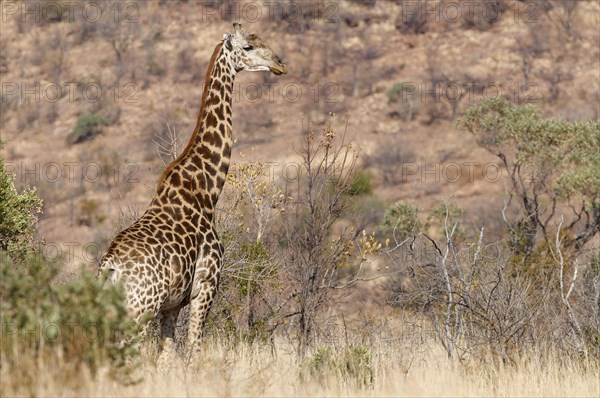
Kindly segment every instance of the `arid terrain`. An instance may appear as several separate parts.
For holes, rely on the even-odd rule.
[[[515,256],[498,249],[511,239],[505,225],[520,212],[508,200],[513,184],[499,157],[485,148],[487,142],[456,123],[469,107],[494,97],[517,106],[534,105],[542,117],[597,124],[600,115],[600,3],[596,1],[478,0],[309,0],[239,1],[235,0],[61,1],[30,0],[0,2],[1,155],[18,191],[33,186],[44,204],[34,234],[45,257],[66,259],[53,283],[61,285],[94,268],[116,233],[133,222],[151,202],[161,170],[183,150],[196,124],[209,57],[235,21],[263,38],[287,64],[287,75],[243,72],[236,77],[233,104],[234,140],[231,177],[220,200],[221,234],[226,243],[229,266],[204,346],[206,361],[193,371],[174,358],[166,365],[151,354],[137,371],[146,381],[125,387],[102,370],[65,385],[55,371],[69,368],[68,360],[52,370],[51,360],[28,358],[49,369],[26,386],[8,382],[0,390],[6,394],[120,396],[597,396],[600,392],[598,353],[600,349],[600,280],[597,225],[587,222],[593,236],[570,258],[566,241],[562,261],[560,212],[570,207],[568,200],[552,207],[552,225],[531,262],[523,260],[529,280],[503,266],[485,275],[462,279],[463,264],[476,264],[481,251],[489,264],[516,263]],[[283,306],[300,301],[281,281],[296,276],[274,276],[279,265],[299,256],[275,254],[292,247],[281,230],[291,212],[284,195],[302,202],[303,146],[311,132],[320,137],[325,132],[357,152],[350,212],[332,220],[327,240],[352,229],[347,245],[330,258],[353,258],[326,269],[323,284],[332,291],[316,298],[313,328],[300,338],[293,328],[296,311]],[[409,236],[395,235],[401,222],[385,227],[390,208],[400,204],[402,215],[414,214],[412,231],[423,226],[422,241],[433,244],[423,261],[410,257],[419,267],[404,266]],[[452,293],[467,301],[473,294],[472,327],[462,315],[451,321]],[[443,288],[427,286],[430,301],[419,290],[428,266],[445,271]],[[536,163],[530,163],[532,177],[546,172]],[[18,367],[3,367],[2,377],[13,377]],[[308,351],[298,350],[308,336],[315,334]],[[449,219],[460,218],[460,227],[449,232]],[[535,286],[555,289],[551,300]],[[439,309],[445,318],[424,316]],[[333,173],[330,180],[343,180],[344,174]],[[510,156],[522,148],[515,143]],[[487,288],[485,298],[474,296]],[[592,138],[589,147],[600,145]]]
[[[454,11],[444,2],[432,2],[430,20],[420,27],[412,26],[406,14],[414,9],[425,15],[418,2],[371,1],[311,2],[297,8],[308,15],[280,15],[288,4],[268,7],[260,2],[233,2],[232,11],[208,7],[216,2],[190,1],[147,2],[131,3],[119,19],[109,7],[110,15],[84,17],[82,4],[60,14],[66,22],[49,20],[54,9],[33,1],[32,15],[24,14],[28,3],[17,3],[17,11],[3,4],[2,43],[2,139],[11,141],[4,149],[6,160],[17,175],[18,186],[36,185],[45,204],[38,235],[65,248],[64,242],[107,242],[113,235],[120,208],[132,204],[142,211],[150,199],[163,164],[156,153],[156,135],[164,135],[168,125],[180,134],[180,149],[187,141],[197,117],[206,65],[213,49],[237,16],[247,30],[260,34],[285,59],[290,72],[282,77],[242,72],[236,81],[239,92],[234,101],[234,161],[254,149],[253,159],[273,164],[273,178],[295,178],[285,165],[295,161],[294,152],[309,124],[316,131],[322,129],[329,113],[335,113],[334,124],[341,129],[348,119],[348,138],[362,149],[361,161],[373,180],[375,196],[381,199],[383,207],[402,198],[428,207],[453,196],[475,219],[498,217],[503,189],[501,178],[481,176],[481,168],[493,160],[469,135],[456,130],[452,123],[457,113],[484,97],[503,96],[517,103],[535,103],[547,114],[574,120],[598,118],[599,98],[598,2],[583,1],[567,16],[559,4],[548,12],[535,2],[507,2],[509,8],[496,18],[482,16],[485,2],[473,9],[474,27],[464,20],[468,10],[459,7],[462,18],[446,18]],[[101,134],[80,144],[67,144],[67,136],[74,130],[78,117],[91,113],[102,115],[111,125],[101,127]],[[390,88],[403,81],[412,85],[398,102],[389,102]],[[309,12],[320,8],[321,15]]]

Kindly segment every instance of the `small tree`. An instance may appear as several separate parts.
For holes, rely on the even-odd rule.
[[[271,180],[269,165],[261,162],[246,162],[233,165],[228,175],[226,188],[220,200],[220,210],[217,214],[219,233],[222,237],[226,253],[217,308],[211,319],[214,324],[245,338],[267,338],[272,329],[273,319],[277,314],[272,310],[273,302],[279,296],[275,293],[279,268],[272,252],[272,226],[276,214],[282,212],[283,192],[276,182]]]
[[[311,131],[307,134],[303,148],[299,153],[303,161],[299,168],[297,185],[294,192],[290,191],[287,197],[296,198],[292,203],[287,203],[282,228],[282,254],[283,270],[289,294],[287,301],[283,303],[288,309],[283,318],[294,318],[297,326],[299,353],[303,355],[315,332],[319,312],[329,304],[334,290],[342,286],[341,270],[347,259],[352,242],[354,231],[348,227],[336,231],[336,224],[346,213],[353,197],[348,194],[352,185],[357,156],[353,148],[343,142],[338,147],[335,143],[336,134],[330,121],[324,130],[321,138],[317,139]]]
[[[501,167],[508,177],[510,189],[501,215],[508,228],[511,253],[508,258],[509,276],[531,286],[531,291],[544,298],[540,301],[553,308],[562,306],[564,311],[563,325],[569,325],[563,334],[570,337],[578,352],[587,352],[586,343],[594,340],[594,334],[589,332],[598,321],[585,305],[597,306],[599,276],[587,251],[588,244],[600,231],[600,121],[571,122],[564,120],[543,118],[534,106],[516,106],[502,99],[492,99],[470,107],[457,123],[458,127],[473,134],[481,145],[499,158]],[[594,282],[594,287],[583,286],[576,292],[581,303],[578,310],[574,309],[574,293],[580,271]],[[548,310],[539,305],[538,310],[549,318]],[[589,262],[589,267],[581,269],[580,264]],[[591,253],[597,252],[597,248],[591,247]]]
[[[564,230],[568,237],[562,242],[565,249],[580,249],[600,231],[600,121],[571,122],[559,119],[546,119],[541,116],[539,110],[532,106],[516,106],[503,99],[490,99],[470,107],[458,121],[457,126],[475,136],[479,144],[499,158],[501,167],[508,176],[510,191],[503,214],[504,219],[511,232],[513,248],[529,257],[540,238],[549,245],[554,239],[555,226],[564,212],[566,220]],[[507,211],[513,203],[516,198],[518,214],[516,220],[510,220]]]

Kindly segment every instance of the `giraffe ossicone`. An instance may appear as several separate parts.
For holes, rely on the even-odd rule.
[[[287,73],[286,65],[258,35],[245,33],[240,24],[236,22],[232,33],[227,33],[215,48],[208,66],[197,124],[187,145],[179,157],[169,164],[161,175],[154,198],[146,211],[134,224],[117,234],[99,264],[98,275],[105,274],[112,283],[122,283],[125,289],[128,310],[137,322],[148,316],[161,318],[161,339],[173,339],[178,314],[185,305],[190,305],[187,345],[188,350],[198,350],[204,322],[217,292],[223,256],[223,248],[214,224],[215,208],[229,169],[232,143],[232,96],[235,75],[241,71],[270,71],[278,76]]]

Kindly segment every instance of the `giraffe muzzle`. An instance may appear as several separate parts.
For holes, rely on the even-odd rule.
[[[275,55],[270,67],[270,71],[276,75],[287,74],[287,68],[285,64],[281,59],[279,56]]]
[[[288,74],[287,73],[287,67],[284,65],[283,64],[279,65],[270,67],[270,71],[276,75]]]

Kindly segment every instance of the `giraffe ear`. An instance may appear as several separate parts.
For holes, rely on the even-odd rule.
[[[245,38],[246,34],[246,32],[242,29],[242,25],[238,22],[237,21],[233,23],[234,31],[232,35],[233,37],[234,35],[237,39],[242,40]]]
[[[232,48],[231,39],[231,34],[224,34],[223,37],[223,41],[225,46],[227,50],[231,51],[233,47]]]

